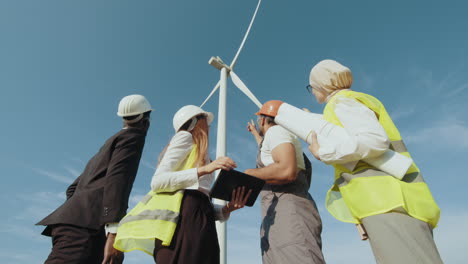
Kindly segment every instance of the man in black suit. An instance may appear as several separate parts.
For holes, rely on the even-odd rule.
[[[149,119],[152,109],[146,98],[140,95],[130,95],[125,97],[120,101],[117,115],[123,117],[123,128],[107,140],[96,155],[90,159],[83,172],[68,188],[66,192],[67,199],[63,205],[37,224],[47,226],[42,235],[51,236],[53,245],[52,251],[45,263],[49,264],[56,263],[81,263],[85,264],[96,263],[123,263],[123,253],[113,248],[114,241],[118,222],[125,216],[128,205],[128,200],[138,168],[145,141],[146,134],[150,124]]]

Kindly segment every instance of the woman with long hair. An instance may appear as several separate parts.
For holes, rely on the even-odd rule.
[[[233,191],[231,202],[224,206],[214,206],[209,199],[209,191],[214,178],[213,172],[219,169],[229,170],[237,167],[235,162],[228,157],[221,157],[213,161],[209,160],[208,149],[209,125],[213,119],[213,114],[205,111],[197,106],[189,105],[181,108],[175,115],[173,121],[174,128],[176,133],[160,156],[159,164],[151,182],[151,191],[142,200],[120,223],[115,246],[118,250],[127,251],[138,249],[152,255],[157,264],[196,263],[219,263],[219,247],[215,225],[215,220],[226,221],[232,211],[243,208],[251,192],[243,187]]]

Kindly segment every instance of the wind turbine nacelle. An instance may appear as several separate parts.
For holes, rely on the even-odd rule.
[[[229,71],[231,70],[229,66],[224,63],[219,56],[213,57],[215,56],[211,57],[208,63],[217,69],[220,70],[223,68],[225,68]]]

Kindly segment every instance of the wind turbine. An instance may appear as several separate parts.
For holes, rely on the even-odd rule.
[[[227,91],[227,78],[230,76],[233,83],[238,88],[260,108],[262,105],[260,102],[237,75],[233,70],[242,49],[246,41],[259,9],[262,0],[259,0],[247,30],[239,48],[234,58],[229,66],[222,61],[220,57],[211,57],[208,63],[219,70],[220,70],[220,79],[206,99],[201,105],[202,108],[204,105],[218,89],[220,89],[219,94],[217,140],[216,157],[226,156],[226,113]],[[220,247],[220,264],[227,264],[226,243],[226,223],[221,223],[217,222],[216,225]],[[214,203],[220,205],[226,205],[225,201],[214,199]]]

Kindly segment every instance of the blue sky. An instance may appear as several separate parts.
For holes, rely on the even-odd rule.
[[[50,239],[39,235],[43,228],[33,225],[63,202],[64,191],[108,137],[120,129],[122,123],[115,114],[120,97],[139,92],[147,97],[155,110],[140,167],[131,198],[131,207],[148,191],[157,156],[173,134],[172,117],[176,110],[186,104],[201,104],[219,78],[219,72],[206,63],[211,56],[221,56],[226,63],[232,60],[256,5],[255,0],[151,1],[113,1],[5,0],[0,2],[0,78],[2,123],[0,161],[3,176],[0,191],[2,202],[0,257],[1,263],[41,263],[48,255],[51,245]],[[321,59],[335,59],[352,69],[354,77],[353,89],[378,96],[391,114],[442,210],[440,225],[434,232],[435,239],[445,263],[461,263],[468,258],[466,247],[468,212],[464,180],[467,175],[465,165],[468,152],[468,119],[466,115],[468,94],[468,34],[468,5],[462,1],[278,1],[264,0],[255,24],[235,71],[261,101],[277,99],[320,113],[323,109],[305,89],[310,68]],[[323,222],[323,246],[327,263],[375,263],[368,243],[360,241],[354,227],[333,219],[324,208],[325,194],[333,180],[333,169],[314,161],[313,183],[310,192],[318,203]],[[257,108],[230,83],[228,94],[228,152],[242,170],[255,165],[256,144],[244,127]],[[260,209],[258,205],[234,213],[228,225],[228,263],[260,263],[259,235]],[[152,263],[152,259],[141,252],[126,254],[126,263]],[[206,106],[206,110],[217,112],[216,96]],[[211,150],[215,150],[216,122],[211,131]]]

